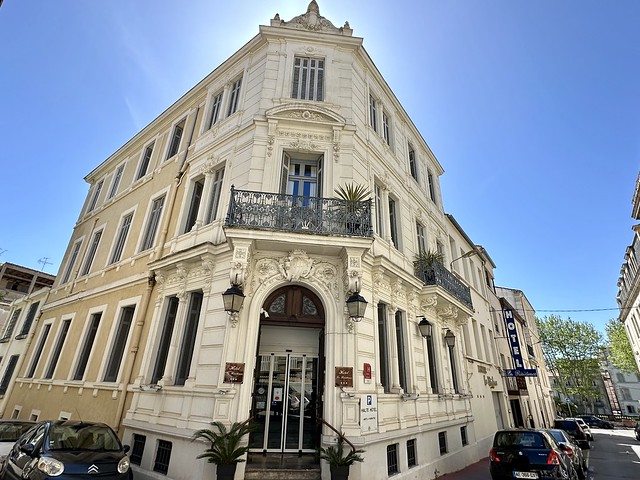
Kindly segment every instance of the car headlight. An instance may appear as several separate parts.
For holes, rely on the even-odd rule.
[[[57,476],[61,475],[64,471],[64,464],[58,460],[48,457],[43,457],[38,460],[37,468],[41,471],[50,476]]]
[[[125,473],[129,470],[130,466],[130,461],[128,456],[124,456],[119,462],[117,467],[119,473]]]

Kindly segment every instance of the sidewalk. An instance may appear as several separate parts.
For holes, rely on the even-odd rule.
[[[439,478],[443,480],[490,480],[489,465],[489,458],[485,457],[479,461],[466,467],[463,469],[456,472],[446,474]]]

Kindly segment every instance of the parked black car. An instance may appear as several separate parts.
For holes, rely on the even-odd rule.
[[[32,421],[12,419],[0,420],[0,462],[4,460],[16,441],[26,432],[36,424],[36,422]]]
[[[591,427],[607,429],[614,429],[614,424],[607,420],[591,415],[578,415],[578,418],[581,418]]]
[[[543,430],[527,429],[509,429],[496,432],[493,443],[493,447],[490,451],[490,473],[493,480],[533,479],[546,480],[557,480],[561,479],[574,480],[579,478],[569,456],[564,453],[567,447],[558,442],[547,432]]]
[[[639,442],[640,440],[640,422],[637,422],[634,429],[635,437]]]
[[[129,447],[123,446],[115,433],[109,426],[101,423],[59,420],[61,421],[46,421],[37,424],[20,438],[9,453],[4,463],[0,477],[9,480],[39,480],[52,479],[67,480],[92,477],[113,480],[131,480],[133,477],[127,452]]]
[[[572,437],[574,441],[578,446],[589,450],[590,446],[587,435],[579,424],[575,419],[565,419],[556,419],[552,428],[564,430]]]
[[[548,429],[547,432],[550,433],[559,444],[563,444],[567,447],[562,450],[571,460],[579,478],[585,480],[588,469],[587,463],[581,448],[575,444],[569,434],[567,434],[564,430],[556,429]]]

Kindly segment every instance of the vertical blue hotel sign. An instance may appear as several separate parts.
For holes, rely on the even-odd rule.
[[[524,370],[524,364],[521,352],[519,340],[517,331],[515,318],[511,309],[503,309],[503,314],[507,329],[507,334],[511,351],[514,364],[515,370]]]

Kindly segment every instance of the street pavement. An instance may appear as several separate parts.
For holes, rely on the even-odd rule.
[[[439,478],[443,480],[486,480],[490,479],[489,466],[489,457],[485,457],[479,461],[470,465],[459,471],[446,474]]]

